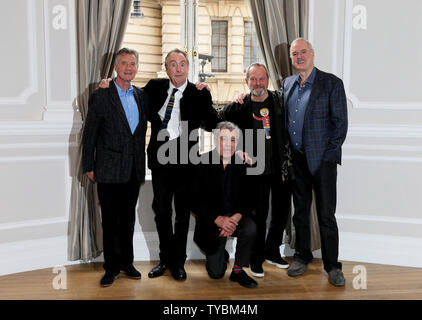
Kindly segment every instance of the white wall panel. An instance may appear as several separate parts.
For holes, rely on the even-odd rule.
[[[43,15],[42,3],[30,0],[5,0],[1,2],[0,19],[0,25],[2,46],[3,50],[2,55],[3,66],[0,81],[0,116],[1,120],[15,119],[36,120],[41,119],[46,100],[45,89],[44,28],[42,19]]]
[[[421,54],[422,41],[418,34],[421,27],[422,2],[414,0],[403,1],[343,0],[311,0],[313,4],[311,34],[316,53],[316,66],[323,70],[334,73],[344,80],[346,93],[348,98],[349,130],[343,149],[343,164],[338,171],[338,198],[337,215],[340,232],[340,255],[342,259],[369,262],[422,267],[422,234],[422,95],[418,88],[421,78],[420,72],[413,72],[422,68]],[[410,55],[402,55],[410,49]],[[366,21],[358,20],[366,17]]]
[[[0,2],[0,36],[2,43],[2,55],[3,67],[0,82],[0,268],[0,274],[29,270],[40,267],[49,266],[60,257],[60,263],[66,262],[71,176],[74,172],[77,137],[81,127],[80,118],[73,105],[76,97],[75,0],[5,0]],[[55,18],[61,11],[60,22]]]

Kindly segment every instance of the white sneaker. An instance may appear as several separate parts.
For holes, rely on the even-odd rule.
[[[252,275],[256,277],[264,277],[264,271],[262,267],[262,265],[255,265],[251,264],[251,270],[250,270]]]

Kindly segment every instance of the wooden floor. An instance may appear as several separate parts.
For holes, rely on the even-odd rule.
[[[16,300],[35,299],[52,300],[77,299],[81,300],[102,299],[179,300],[280,300],[287,300],[292,299],[301,300],[326,299],[330,300],[403,299],[422,300],[422,269],[349,262],[343,262],[343,269],[346,279],[346,286],[339,288],[331,286],[328,282],[326,274],[319,259],[315,259],[310,265],[305,274],[297,278],[288,277],[286,271],[264,263],[265,277],[257,279],[258,287],[254,289],[246,289],[228,279],[231,270],[229,265],[224,279],[215,280],[210,279],[205,270],[203,260],[190,260],[185,264],[188,280],[180,282],[174,280],[168,272],[163,276],[155,279],[149,279],[147,273],[157,262],[138,262],[134,264],[142,272],[142,280],[136,280],[128,279],[122,274],[111,287],[103,288],[99,286],[99,281],[103,274],[102,263],[97,263],[66,266],[66,280],[67,289],[63,290],[54,289],[55,277],[64,273],[54,273],[52,268],[16,274],[0,277],[0,300]],[[367,274],[367,289],[355,290],[353,284],[353,279],[363,273],[353,274],[353,268],[359,264],[365,267]]]

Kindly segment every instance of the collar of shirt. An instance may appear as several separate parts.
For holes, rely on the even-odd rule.
[[[309,84],[309,85],[313,86],[312,85],[315,79],[316,73],[316,68],[314,67],[310,75],[304,84],[305,85]],[[296,81],[300,86],[301,79],[299,74],[298,73],[296,80]]]
[[[128,93],[134,92],[133,91],[133,87],[131,83],[130,85],[127,92],[120,88],[120,87],[115,80],[117,79],[115,78],[114,77],[113,81],[117,89],[118,93],[120,97],[124,96]]]
[[[176,92],[176,96],[177,95],[181,94],[179,95],[183,96],[183,93],[187,86],[188,82],[187,79],[184,84],[176,89],[178,89],[178,91]],[[168,95],[170,95],[174,88],[177,88],[172,84],[171,80],[169,83],[170,83],[168,91]]]

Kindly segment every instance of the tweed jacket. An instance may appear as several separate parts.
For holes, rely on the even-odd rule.
[[[308,104],[305,114],[302,135],[302,143],[310,171],[313,176],[318,170],[322,161],[326,161],[341,164],[342,150],[342,145],[346,137],[348,127],[347,104],[344,86],[342,80],[332,74],[321,71],[316,68],[316,74]],[[283,82],[282,89],[284,92],[284,99],[286,107],[289,98],[293,91],[292,89],[299,75],[294,75],[286,78]],[[288,112],[286,112],[286,122],[287,120]]]
[[[130,180],[134,164],[136,167],[136,175],[138,180],[143,182],[145,178],[145,137],[147,126],[147,114],[148,99],[143,89],[133,86],[135,99],[138,106],[139,114],[139,122],[137,127],[133,134],[132,133],[123,107],[118,94],[117,89],[113,81],[111,81],[109,88],[99,89],[94,92],[89,99],[87,116],[84,125],[82,145],[82,158],[83,172],[93,171],[96,181],[104,183],[123,183]]]

